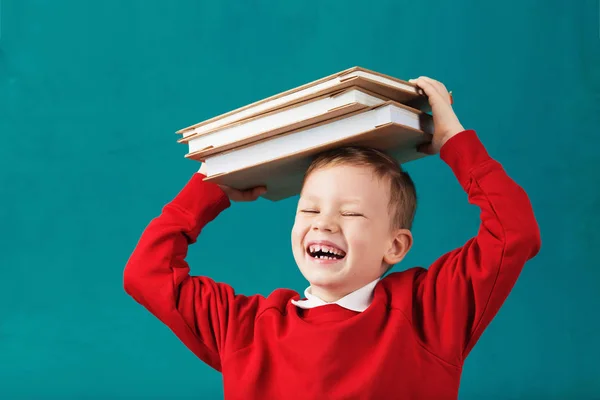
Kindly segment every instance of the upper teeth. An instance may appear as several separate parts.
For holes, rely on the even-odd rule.
[[[332,247],[324,245],[311,245],[310,247],[309,245],[309,250],[312,254],[319,251],[331,253],[333,254],[342,256],[343,252],[342,251]]]

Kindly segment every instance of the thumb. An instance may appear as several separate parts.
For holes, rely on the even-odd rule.
[[[435,149],[433,143],[424,143],[426,144],[422,144],[417,147],[417,151],[424,154],[431,155],[435,154]]]

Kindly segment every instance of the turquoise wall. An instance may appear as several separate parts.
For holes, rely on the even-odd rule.
[[[0,272],[0,399],[149,398],[222,398],[221,376],[193,356],[170,331],[124,293],[121,272],[144,227],[183,186],[199,165],[184,158],[186,147],[176,143],[175,130],[356,64],[406,79],[425,74],[445,82],[455,94],[455,110],[466,127],[476,129],[491,154],[529,194],[542,230],[543,248],[538,256],[528,264],[507,302],[466,361],[460,399],[502,398],[587,399],[600,397],[599,347],[600,267],[598,260],[600,189],[598,148],[600,144],[600,13],[597,1],[550,1],[486,2],[471,0],[428,2],[390,0],[368,1],[134,1],[0,0]],[[278,286],[303,290],[306,284],[294,263],[289,243],[296,198],[277,203],[236,204],[208,226],[187,257],[194,274],[205,274],[234,286],[240,294],[269,293]],[[427,264],[477,233],[479,212],[468,201],[448,167],[435,156],[406,165],[417,183],[420,201],[414,232],[416,245],[397,270]],[[260,249],[268,242],[269,257]]]

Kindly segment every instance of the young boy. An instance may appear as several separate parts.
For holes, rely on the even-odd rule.
[[[329,151],[316,159],[307,173],[301,193],[291,237],[294,258],[310,285],[303,299],[293,290],[278,289],[267,297],[237,295],[231,287],[202,276],[191,276],[185,259],[189,245],[195,242],[203,227],[230,205],[230,201],[254,201],[266,188],[255,188],[244,192],[206,182],[203,167],[146,228],[124,271],[124,290],[170,328],[184,344],[202,360],[223,374],[225,399],[456,399],[464,360],[507,297],[526,262],[540,251],[540,233],[527,195],[488,154],[473,130],[464,130],[454,113],[444,84],[424,76],[413,80],[430,99],[435,129],[432,143],[420,150],[429,154],[440,153],[473,203],[480,208],[481,224],[477,235],[460,248],[448,252],[426,269],[416,267],[380,278],[392,266],[403,259],[412,245],[411,224],[417,202],[412,181],[393,160],[379,151],[352,147]]]

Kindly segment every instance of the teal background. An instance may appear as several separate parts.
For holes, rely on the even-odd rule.
[[[598,161],[600,110],[600,11],[597,1],[552,1],[484,2],[472,0],[436,1],[190,1],[37,1],[1,0],[0,53],[0,399],[150,398],[222,398],[222,377],[193,356],[170,331],[124,293],[121,273],[144,228],[177,193],[200,165],[184,158],[186,147],[176,142],[175,130],[357,64],[405,79],[426,75],[442,80],[454,92],[456,113],[466,127],[476,129],[489,152],[530,195],[542,232],[543,250],[527,266],[507,302],[466,361],[460,392],[460,399],[600,399],[599,345],[600,267],[598,262],[600,189]],[[280,286],[302,291],[307,284],[295,266],[288,241],[297,197],[281,202],[237,203],[209,225],[188,255],[193,272],[226,282],[243,294],[268,293]],[[477,233],[479,212],[468,201],[448,167],[435,156],[406,165],[416,182],[420,199],[414,231],[416,243],[408,258],[393,270],[428,264]]]

